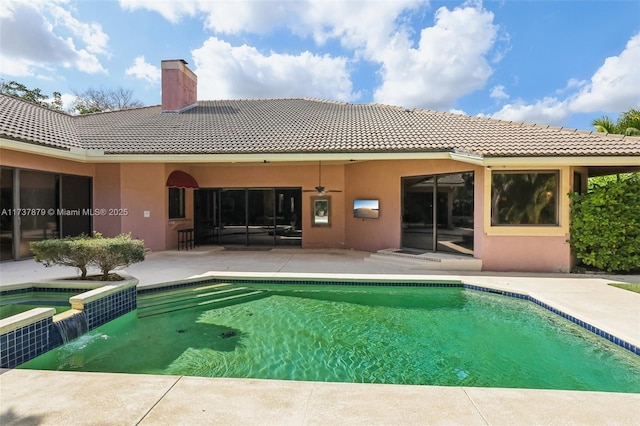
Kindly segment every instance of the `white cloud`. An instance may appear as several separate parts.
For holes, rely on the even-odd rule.
[[[490,93],[490,97],[494,99],[500,100],[509,98],[509,95],[506,93],[504,85],[496,85],[491,89]]]
[[[68,111],[70,111],[75,102],[76,98],[77,98],[75,94],[67,93],[63,93],[62,92],[61,97],[63,108],[63,110]]]
[[[144,56],[139,56],[134,59],[134,63],[132,66],[125,70],[125,74],[144,80],[151,84],[155,85],[160,84],[161,80],[161,69],[146,62]]]
[[[386,47],[395,34],[404,30],[401,24],[397,22],[399,17],[402,13],[416,8],[421,4],[429,4],[424,0],[380,1],[361,2],[357,1],[343,1],[309,0],[307,7],[299,10],[300,15],[299,19],[292,21],[291,26],[295,33],[304,35],[311,34],[316,43],[323,44],[330,39],[338,39],[345,47],[363,50],[367,58],[375,60],[379,51]]]
[[[107,34],[103,32],[100,24],[95,22],[89,23],[84,23],[73,17],[69,11],[61,7],[52,7],[51,12],[52,16],[58,20],[84,43],[88,52],[92,54],[108,54],[108,44],[109,38]]]
[[[102,30],[99,24],[93,23],[88,24],[80,22],[58,4],[65,4],[64,0],[52,1],[12,1],[3,3],[6,7],[0,16],[0,72],[13,76],[31,76],[41,74],[49,74],[56,66],[71,67],[90,74],[107,73],[98,56],[107,54],[108,37]]]
[[[265,55],[253,47],[245,45],[236,47],[215,37],[211,37],[199,48],[192,51],[198,79],[198,99],[314,97],[348,101],[358,97],[352,92],[352,84],[349,78],[346,59],[317,55],[307,52],[296,55],[273,53]]]
[[[375,92],[373,99],[377,102],[447,110],[461,97],[484,86],[493,71],[488,61],[490,55],[499,58],[503,55],[492,51],[497,38],[498,26],[493,24],[493,15],[482,8],[481,2],[469,2],[453,10],[442,7],[436,13],[434,26],[421,30],[419,42],[414,46],[412,29],[405,24],[407,16],[428,10],[429,0],[367,1],[329,1],[325,0],[275,1],[262,0],[162,2],[146,0],[120,0],[121,8],[128,10],[148,9],[158,13],[174,24],[186,17],[201,16],[205,27],[212,31],[219,42],[223,34],[264,34],[285,28],[301,39],[309,37],[320,47],[335,39],[351,54],[351,61],[367,61],[380,66],[379,73],[382,82]],[[250,90],[241,88],[229,89],[223,93],[249,92],[254,94],[265,91],[278,97],[270,86],[261,91],[259,84],[278,86],[257,74],[251,77],[250,72],[261,73],[265,70],[239,67],[245,87],[254,87]],[[279,51],[265,56],[273,69],[277,61],[281,61],[280,68],[291,66],[289,73],[300,72],[299,65],[304,55],[318,57],[309,53],[292,56]],[[352,97],[350,85],[337,88],[341,99]],[[335,87],[321,88],[317,85],[314,90],[319,93],[336,94]],[[348,80],[346,66],[339,65],[341,82]],[[315,79],[316,84],[334,84],[334,76],[326,79]],[[254,61],[259,55],[250,53],[247,61]],[[217,86],[229,86],[229,81],[217,81]],[[323,56],[322,64],[331,63],[335,64]],[[238,55],[241,49],[235,46],[232,50]],[[285,94],[293,90],[284,84]],[[207,71],[204,66],[200,66],[200,74]],[[236,85],[239,79],[229,74]],[[248,45],[243,47],[244,51],[251,49]],[[237,63],[243,62],[236,56]],[[214,68],[220,65],[211,63]]]
[[[166,19],[174,24],[179,22],[183,16],[194,16],[197,12],[199,8],[198,5],[206,2],[198,1],[191,1],[187,0],[181,1],[175,1],[167,0],[163,1],[153,0],[120,0],[119,3],[122,9],[130,11],[143,10],[149,10],[157,12]]]
[[[569,114],[566,102],[553,97],[549,97],[531,104],[527,104],[521,101],[503,106],[501,110],[496,113],[490,115],[490,117],[498,119],[517,122],[538,123],[550,125],[561,125],[568,118]]]
[[[573,78],[569,79],[565,87],[556,91],[556,94],[568,93],[564,98],[548,97],[531,103],[527,103],[521,100],[515,103],[506,105],[499,111],[489,116],[499,119],[555,125],[561,125],[573,113],[619,113],[640,105],[640,72],[638,66],[640,62],[640,34],[636,34],[628,41],[625,48],[619,56],[610,57],[605,59],[603,64],[588,81]]]
[[[407,106],[444,110],[449,109],[459,98],[484,86],[493,71],[486,58],[496,39],[497,28],[493,23],[493,14],[484,10],[469,7],[457,8],[452,11],[442,7],[435,13],[435,25],[422,30],[418,47],[414,49],[404,34],[399,33],[377,57],[383,64],[381,73],[383,84],[375,91],[374,98],[377,102]]]
[[[606,58],[603,64],[591,78],[590,82],[570,101],[570,109],[575,112],[588,112],[605,111],[620,112],[640,105],[640,34],[636,34],[628,41],[624,50],[617,56]]]

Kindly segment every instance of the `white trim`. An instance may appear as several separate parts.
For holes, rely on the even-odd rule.
[[[493,168],[531,167],[590,166],[640,166],[640,156],[584,156],[538,157],[488,157],[456,151],[422,152],[370,152],[350,153],[346,152],[334,153],[329,152],[297,153],[262,153],[240,154],[105,154],[103,150],[76,148],[57,148],[0,138],[0,148],[87,163],[254,163],[275,162],[310,161],[416,160],[450,160]]]
[[[507,168],[516,166],[523,167],[554,166],[554,167],[565,166],[636,166],[640,167],[640,156],[629,156],[565,156],[543,157],[485,157],[483,161],[485,166],[494,168],[499,167],[503,167]]]

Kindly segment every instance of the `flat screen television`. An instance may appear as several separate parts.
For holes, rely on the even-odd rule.
[[[379,200],[375,199],[355,199],[354,204],[353,213],[355,218],[370,219],[379,219]]]

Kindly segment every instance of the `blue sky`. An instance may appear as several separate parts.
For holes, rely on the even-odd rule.
[[[135,98],[147,105],[160,104],[160,60],[165,59],[185,59],[198,76],[198,99],[311,97],[357,103],[377,103],[463,113],[469,115],[591,130],[591,120],[605,114],[614,117],[632,107],[640,107],[640,2],[636,0],[474,1],[371,0],[227,1],[169,1],[137,0],[103,1],[39,0],[4,1],[0,14],[0,78],[6,81],[15,80],[50,96],[54,90],[62,93],[66,105],[73,99],[72,93],[92,88],[131,88]]]

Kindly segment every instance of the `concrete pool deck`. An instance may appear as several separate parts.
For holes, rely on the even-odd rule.
[[[513,389],[332,383],[242,379],[214,379],[191,377],[17,370],[13,369],[0,374],[0,424],[101,424],[105,425],[206,424],[285,424],[300,425],[323,424],[491,424],[636,424],[640,418],[640,394]],[[244,275],[270,277],[295,276],[369,278],[420,278],[430,280],[461,280],[466,283],[527,294],[635,345],[640,345],[640,295],[609,286],[609,282],[640,282],[640,277],[566,274],[476,273],[410,270],[402,266],[365,261],[370,253],[347,250],[322,250],[276,249],[268,251],[223,251],[204,248],[188,252],[169,251],[149,254],[144,262],[130,266],[126,271],[139,279],[141,287],[205,275]],[[30,260],[0,264],[0,286],[73,275],[72,268],[46,268]]]

